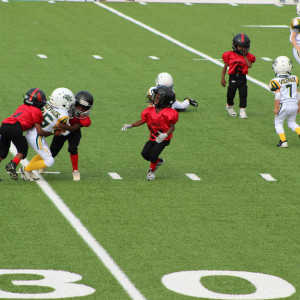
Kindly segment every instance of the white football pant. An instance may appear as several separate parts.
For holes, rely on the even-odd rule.
[[[190,104],[189,100],[184,100],[183,102],[177,101],[175,101],[175,102],[172,106],[173,109],[183,110],[188,108]]]
[[[33,148],[36,153],[42,157],[46,166],[51,167],[54,163],[54,159],[52,156],[49,146],[46,141],[44,135],[43,137],[39,136],[35,127],[33,127],[27,131],[26,136],[25,136],[29,145]]]
[[[277,134],[281,134],[284,133],[283,124],[286,118],[287,120],[287,124],[289,128],[293,131],[296,131],[294,130],[300,126],[295,122],[298,109],[298,103],[296,102],[289,102],[287,103],[282,103],[281,106],[279,113],[275,118],[274,122],[275,124],[275,129]]]

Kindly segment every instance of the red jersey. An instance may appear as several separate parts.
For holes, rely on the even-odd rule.
[[[37,123],[41,124],[43,121],[43,116],[42,112],[39,108],[32,106],[24,104],[19,106],[15,112],[11,117],[4,119],[2,123],[6,123],[13,124],[17,122],[19,122],[21,126],[23,131],[25,131],[30,128],[31,128]]]
[[[89,127],[91,125],[91,121],[89,116],[85,117],[87,118],[81,119],[74,117],[70,117],[69,122],[71,126],[72,126],[77,123],[78,124],[83,127]]]
[[[169,130],[171,124],[176,124],[178,120],[179,116],[178,112],[175,109],[171,108],[164,108],[160,113],[156,113],[156,111],[155,107],[148,107],[142,112],[141,117],[142,121],[146,123],[147,123],[150,134],[149,140],[154,141],[155,141],[159,130],[162,134]],[[171,133],[166,139],[166,140],[170,140],[172,138],[173,134]]]
[[[229,65],[228,75],[229,74],[239,74],[237,75],[244,74],[248,74],[248,68],[245,61],[244,57],[242,55],[238,55],[238,54],[232,51],[228,51],[228,52],[223,53],[222,58],[224,62],[225,63]],[[256,59],[256,57],[250,53],[248,53],[247,56],[246,56],[251,63],[254,63]]]

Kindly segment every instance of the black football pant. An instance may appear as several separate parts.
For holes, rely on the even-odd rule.
[[[227,92],[227,104],[230,106],[234,105],[234,100],[236,93],[237,90],[239,90],[239,96],[240,102],[239,107],[246,108],[247,106],[247,82],[246,75],[231,75],[230,73],[229,78],[229,84]]]
[[[7,157],[9,150],[11,142],[13,142],[13,143],[17,149],[17,152],[23,154],[23,158],[27,158],[28,148],[28,144],[26,139],[23,135],[23,131],[21,126],[19,122],[17,122],[13,124],[6,123],[2,124],[0,128],[0,156],[3,160]]]
[[[153,163],[157,162],[159,156],[165,147],[169,145],[170,144],[170,140],[167,140],[160,143],[154,142],[156,141],[149,141],[151,140],[147,141],[141,153],[144,159]]]
[[[50,150],[52,154],[53,158],[54,156],[55,158],[60,151],[66,141],[68,140],[68,152],[72,155],[76,155],[78,152],[78,147],[80,142],[81,136],[81,131],[80,129],[70,133],[66,136],[61,135],[59,136],[54,135],[54,136],[51,143]]]

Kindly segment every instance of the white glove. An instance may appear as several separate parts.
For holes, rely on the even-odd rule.
[[[156,142],[159,143],[163,142],[164,139],[168,137],[169,136],[165,133],[159,133],[159,135],[156,139]]]
[[[121,127],[121,131],[127,131],[127,130],[132,128],[132,125],[130,124],[124,124],[122,128]]]

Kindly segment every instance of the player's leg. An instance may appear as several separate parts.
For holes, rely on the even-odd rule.
[[[150,161],[150,156],[152,147],[157,143],[154,141],[147,141],[144,146],[142,151],[141,154],[145,160]]]
[[[297,62],[300,64],[300,57],[298,52],[294,47],[292,51],[293,53],[293,55]]]
[[[239,104],[240,110],[239,117],[243,119],[245,119],[247,118],[246,109],[247,105],[247,101],[248,91],[246,78],[245,78],[241,80],[241,83],[239,87],[239,91],[240,105]]]
[[[188,99],[185,100],[181,102],[176,100],[172,106],[172,108],[173,108],[177,110],[185,110],[189,107],[190,103]]]
[[[277,143],[277,147],[287,148],[288,146],[287,140],[285,134],[283,126],[284,120],[286,119],[287,115],[286,109],[285,109],[284,105],[282,105],[279,112],[277,116],[275,116],[275,120],[274,121],[276,133],[279,135],[280,140],[278,144]]]
[[[296,119],[298,107],[298,104],[296,103],[292,103],[288,105],[289,107],[289,112],[287,116],[287,124],[290,129],[298,134],[299,138],[300,136],[300,128],[298,124],[296,123]]]
[[[78,168],[78,163],[79,159],[78,154],[78,147],[80,143],[81,137],[81,131],[80,129],[76,131],[71,133],[67,136],[68,140],[68,152],[70,153],[70,157],[72,165],[73,170],[72,172],[74,181],[78,181],[82,178],[80,178],[80,174]]]
[[[237,86],[236,81],[236,77],[232,75],[229,75],[229,84],[227,90],[227,99],[226,110],[227,110],[229,115],[233,117],[237,116],[236,115],[236,111],[235,113],[233,106],[234,106],[234,99],[236,94]]]

